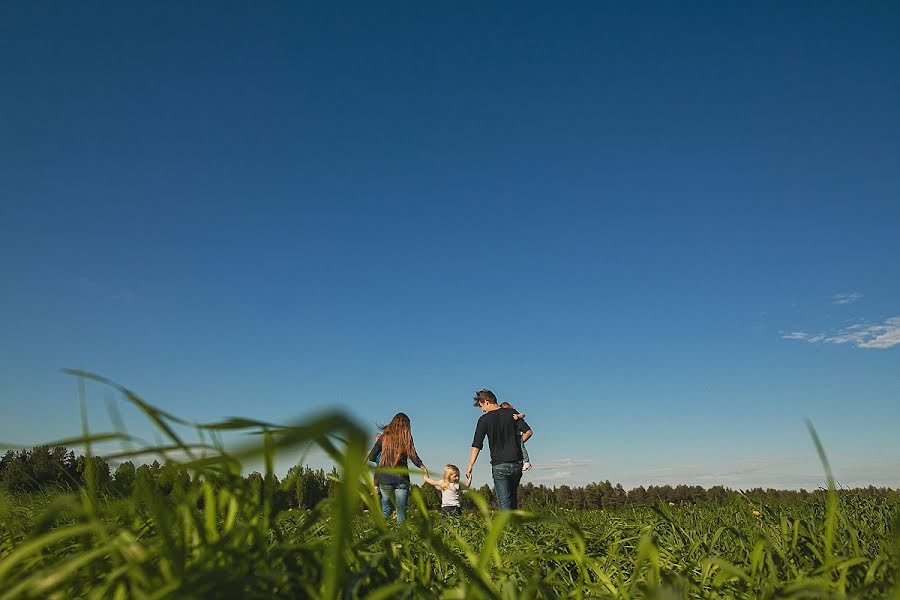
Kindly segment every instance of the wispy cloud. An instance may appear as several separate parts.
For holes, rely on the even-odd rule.
[[[861,293],[857,292],[853,291],[855,292],[850,292],[834,294],[831,299],[833,304],[840,305],[851,304],[863,298],[865,296]]]
[[[118,304],[129,304],[133,302],[137,296],[135,292],[128,288],[111,286],[96,280],[87,276],[82,275],[76,278],[76,282],[82,289],[93,295],[98,295],[108,301]]]
[[[588,459],[565,457],[538,461],[531,472],[531,478],[534,483],[538,484],[542,483],[550,485],[569,484],[578,479],[586,479],[585,468],[598,465],[600,461]]]
[[[548,461],[542,461],[534,466],[534,470],[549,470],[568,469],[593,465],[593,464],[597,464],[597,461],[585,459],[567,458],[561,458],[557,459],[552,459]]]
[[[803,474],[803,466],[810,464],[815,465],[812,455],[805,457],[783,455],[774,457],[738,459],[733,464],[689,465],[680,465],[676,467],[661,467],[648,470],[641,475],[648,484],[661,485],[665,484],[676,485],[681,483],[709,487],[716,485],[724,485],[737,488],[760,486],[762,482],[780,482],[788,487],[794,487],[786,483],[790,481],[799,481],[805,485],[812,481],[822,480],[821,474]],[[799,477],[798,472],[804,476]]]
[[[812,342],[810,343],[820,342],[824,340],[824,335],[813,335],[805,332],[799,331],[797,332],[793,332],[782,335],[782,339],[805,341]]]
[[[705,466],[691,465],[634,472],[633,475],[641,485],[700,485],[706,488],[716,485],[722,485],[737,489],[746,489],[756,487],[786,489],[812,489],[826,485],[825,475],[814,453],[802,455],[787,455],[740,459],[729,465],[713,464]],[[897,460],[882,460],[848,463],[836,460],[832,465],[838,484],[847,487],[855,487],[871,485],[882,486],[895,486],[897,469],[900,464]],[[627,489],[635,486],[629,483],[623,486]]]
[[[573,471],[557,471],[547,474],[543,474],[535,478],[535,481],[542,482],[565,482],[571,480],[575,474]]]
[[[797,331],[781,334],[782,339],[804,341],[811,343],[842,344],[849,344],[862,349],[887,349],[900,344],[900,315],[885,319],[882,323],[867,323],[857,324],[829,333],[822,333],[814,334],[803,331]]]

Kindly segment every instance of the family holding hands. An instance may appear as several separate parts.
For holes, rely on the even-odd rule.
[[[484,389],[475,394],[474,405],[484,412],[476,426],[466,473],[466,486],[471,486],[472,470],[486,438],[488,439],[495,492],[500,510],[517,509],[517,489],[523,473],[532,467],[524,444],[532,435],[532,431],[524,419],[525,414],[520,414],[507,403],[499,404],[494,392]],[[398,523],[405,519],[410,485],[408,470],[409,460],[422,471],[424,481],[441,491],[443,514],[456,515],[461,514],[460,489],[460,469],[452,464],[446,464],[440,481],[428,478],[428,471],[416,452],[412,436],[409,417],[402,412],[395,415],[378,436],[367,458],[382,468],[396,469],[396,472],[377,472],[374,483],[381,497],[382,512],[386,520],[390,518],[392,510],[396,510]]]

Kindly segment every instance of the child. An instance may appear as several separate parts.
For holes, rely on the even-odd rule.
[[[532,466],[528,452],[525,446],[525,442],[520,440],[520,445],[523,458],[523,467],[522,472],[524,473],[530,470]],[[513,419],[516,420],[524,419],[525,415],[524,413],[518,413],[508,402],[504,402],[499,405],[503,408],[512,409],[514,412]]]
[[[442,480],[438,481],[434,480],[423,474],[423,478],[425,482],[435,487],[441,491],[442,502],[441,511],[443,515],[461,515],[460,488],[459,480],[460,478],[460,471],[458,467],[452,464],[447,464],[443,471]]]

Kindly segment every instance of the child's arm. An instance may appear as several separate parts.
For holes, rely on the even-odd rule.
[[[516,413],[513,415],[513,419],[516,420],[520,420],[525,418],[525,413]]]
[[[423,472],[423,480],[427,483],[435,487],[440,487],[441,482],[430,478],[425,474]]]

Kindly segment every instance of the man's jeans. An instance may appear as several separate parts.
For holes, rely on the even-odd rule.
[[[495,486],[495,492],[500,510],[517,509],[517,489],[522,476],[522,472],[523,464],[519,462],[515,463],[499,463],[492,466],[492,475]]]
[[[390,484],[380,483],[382,513],[386,520],[390,518],[392,510],[392,504],[396,509],[398,523],[405,521],[409,490],[409,483],[404,483]]]

